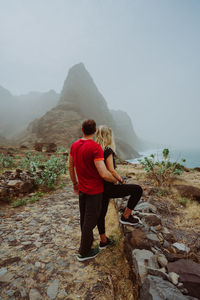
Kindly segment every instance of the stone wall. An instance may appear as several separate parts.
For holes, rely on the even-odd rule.
[[[137,226],[121,225],[125,240],[125,253],[131,267],[133,279],[138,286],[138,294],[140,300],[191,300],[200,299],[200,264],[190,259],[190,248],[183,244],[177,242],[171,232],[162,224],[162,216],[159,215],[156,206],[151,204],[147,198],[147,201],[141,200],[136,207],[133,214],[138,217],[142,221]],[[127,203],[126,199],[117,199],[115,201],[117,210],[120,216]]]
[[[0,201],[7,202],[9,202],[10,199],[14,197],[22,197],[27,194],[30,193],[35,190],[36,187],[34,181],[34,175],[27,171],[23,171],[19,169],[14,170],[16,171],[7,171],[3,173],[0,177]]]
[[[36,142],[34,145],[34,150],[41,152],[42,152],[44,148],[46,148],[46,152],[52,153],[57,151],[57,145],[54,143],[47,143],[43,142],[43,143]]]

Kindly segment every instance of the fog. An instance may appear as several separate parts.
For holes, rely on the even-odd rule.
[[[46,91],[50,89],[60,92],[70,67],[79,62],[83,62],[106,100],[110,108],[125,110],[130,115],[135,131],[139,137],[158,144],[169,144],[175,147],[184,148],[200,148],[200,38],[200,0],[194,0],[70,0],[5,0],[0,0],[0,85],[17,95],[26,93],[30,91]]]

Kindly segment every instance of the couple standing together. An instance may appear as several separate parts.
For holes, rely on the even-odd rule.
[[[138,219],[132,216],[132,211],[142,196],[142,189],[139,185],[129,184],[124,184],[123,180],[118,174],[115,169],[115,147],[112,130],[106,126],[100,126],[96,131],[96,124],[94,120],[87,120],[83,122],[82,127],[83,137],[72,144],[69,157],[69,173],[73,184],[74,192],[79,195],[80,220],[81,230],[81,240],[78,257],[76,258],[80,261],[84,261],[95,257],[98,253],[98,248],[92,249],[93,237],[93,230],[97,225],[100,236],[100,243],[99,248],[103,249],[111,244],[111,240],[106,236],[105,229],[105,218],[107,211],[110,198],[121,198],[126,196],[130,196],[125,210],[120,219],[120,223],[125,224],[134,225],[138,223]],[[95,132],[96,134],[96,143],[93,139]]]

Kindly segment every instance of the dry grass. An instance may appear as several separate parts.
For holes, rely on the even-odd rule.
[[[175,220],[177,226],[181,228],[189,228],[200,232],[200,217],[199,219],[200,213],[200,205],[198,202],[190,200],[191,199],[183,199],[186,200],[185,207],[182,205],[177,207],[177,209],[181,214],[176,217]],[[180,204],[181,199],[182,198],[177,198],[177,200]],[[184,215],[184,218],[181,216]]]
[[[108,284],[110,285],[110,289],[111,295],[104,299],[109,299],[122,300],[132,300],[137,299],[133,294],[137,295],[137,290],[130,278],[130,268],[124,254],[124,242],[119,226],[118,216],[113,201],[111,201],[109,205],[108,212],[106,218],[106,232],[107,236],[113,236],[115,241],[115,245],[104,250],[97,256],[96,261],[99,270],[106,274],[108,279]],[[98,234],[95,230],[95,235],[97,235],[98,240]],[[98,298],[98,297],[94,299],[99,299],[103,300],[103,298]]]
[[[181,176],[177,177],[176,178],[174,182],[174,184],[180,184],[191,185],[195,187],[200,188],[200,172],[192,170],[189,171],[191,172],[184,172]]]
[[[129,164],[131,165],[117,165],[117,169],[116,169],[120,176],[125,177],[132,178],[136,180],[136,181],[141,180],[145,180],[146,178],[146,176],[144,170],[141,166],[142,165],[133,165]]]

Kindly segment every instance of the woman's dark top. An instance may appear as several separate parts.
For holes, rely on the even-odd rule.
[[[114,168],[116,168],[115,157],[115,153],[110,147],[106,147],[104,150],[104,161],[106,165],[106,160],[111,153],[113,156],[113,162]],[[111,186],[115,184],[110,182],[104,181],[104,188],[109,188],[107,187]]]

